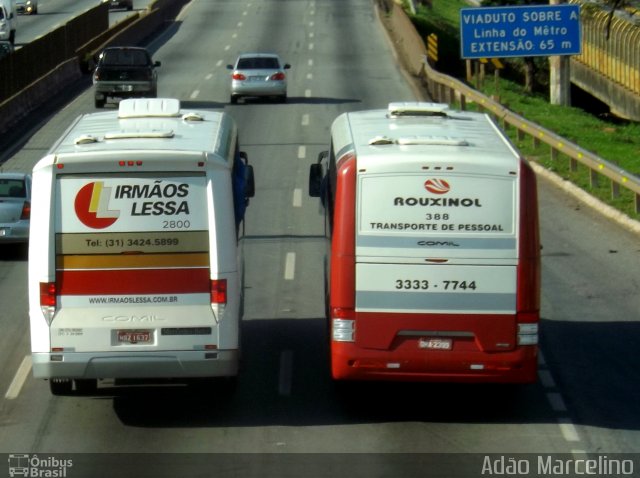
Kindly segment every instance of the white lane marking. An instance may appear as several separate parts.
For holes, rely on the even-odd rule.
[[[302,207],[302,189],[299,188],[295,188],[293,192],[293,207],[297,208]]]
[[[552,388],[556,388],[556,384],[551,374],[548,370],[539,370],[538,373],[538,377],[543,387],[551,389]]]
[[[191,93],[190,98],[190,99],[194,99],[198,97],[200,92],[199,90],[195,90]]]
[[[313,50],[314,49],[314,45],[313,43],[309,43],[308,48],[309,50]]]
[[[298,159],[304,159],[306,156],[306,146],[302,145],[300,147],[299,145],[297,156]]]
[[[538,365],[543,367],[546,366],[546,362],[541,350],[538,350]]]
[[[32,364],[31,356],[27,354],[23,359],[5,395],[5,399],[13,399],[17,398],[31,370]]]
[[[291,396],[292,380],[293,354],[292,350],[283,350],[280,355],[280,361],[279,380],[278,391],[281,396]]]
[[[565,403],[560,393],[552,392],[554,393],[547,393],[547,399],[551,406],[554,411],[559,412],[566,412],[567,408]]]
[[[309,124],[309,114],[305,114],[302,116],[301,125],[304,126],[308,126]]]
[[[304,95],[306,98],[310,98],[311,96],[311,91],[310,89],[306,89]]]
[[[311,67],[312,67],[314,62],[313,59],[309,59],[308,62],[308,66]]]
[[[292,252],[286,253],[285,265],[284,280],[293,280],[295,277],[295,271],[296,253]]]
[[[306,77],[308,80],[312,80],[313,78],[313,73],[307,73]]]
[[[238,29],[239,28],[243,26],[243,22],[238,22],[237,25]]]
[[[569,442],[576,442],[580,441],[577,430],[574,425],[568,418],[562,418],[558,420],[560,428],[562,434],[565,440]]]
[[[222,66],[223,62],[222,58],[221,60],[220,58],[216,63],[216,67],[218,67]]]
[[[211,80],[213,76],[213,74],[209,73],[211,74],[207,74],[205,77],[205,80]]]

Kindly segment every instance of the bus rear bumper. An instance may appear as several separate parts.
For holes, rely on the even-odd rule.
[[[218,350],[214,351],[172,351],[105,353],[32,353],[33,375],[36,378],[102,379],[107,378],[175,378],[236,376],[238,372],[239,350]]]
[[[444,382],[473,383],[534,383],[537,379],[537,346],[524,346],[514,351],[497,353],[459,353],[448,351],[423,351],[400,354],[376,350],[361,349],[349,344],[333,342],[332,347],[332,377],[337,380],[370,380],[393,381]]]

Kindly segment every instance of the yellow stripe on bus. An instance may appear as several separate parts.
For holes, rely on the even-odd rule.
[[[209,267],[210,263],[208,253],[180,253],[178,254],[127,254],[105,255],[58,255],[56,258],[56,270],[62,270],[97,269],[129,269],[136,268]]]
[[[98,211],[99,203],[101,195],[103,183],[99,181],[95,181],[93,186],[91,198],[89,208],[89,212],[95,213]]]

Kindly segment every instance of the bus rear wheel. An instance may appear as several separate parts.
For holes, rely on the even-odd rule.
[[[53,395],[60,396],[67,396],[72,394],[73,387],[73,383],[71,379],[59,378],[51,378],[49,381],[50,386],[50,390]]]

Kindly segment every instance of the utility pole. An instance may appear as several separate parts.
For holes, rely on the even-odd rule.
[[[550,76],[550,103],[554,105],[571,106],[570,58],[567,54],[560,56],[549,56]],[[549,5],[557,5],[565,3],[565,0],[549,0]]]

